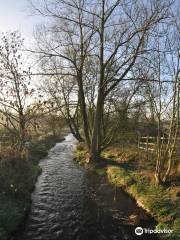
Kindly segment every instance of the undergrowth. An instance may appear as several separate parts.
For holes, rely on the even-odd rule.
[[[38,140],[32,142],[29,149],[29,155],[28,160],[13,159],[15,160],[9,163],[7,159],[4,165],[0,166],[0,183],[1,181],[0,190],[0,240],[7,240],[12,233],[23,223],[26,216],[30,208],[31,204],[31,193],[33,189],[38,176],[40,174],[41,170],[38,164],[40,159],[46,156],[50,148],[58,141],[64,140],[50,135],[42,139]]]

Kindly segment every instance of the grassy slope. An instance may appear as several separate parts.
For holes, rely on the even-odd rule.
[[[11,166],[0,168],[0,184],[1,182],[0,189],[0,239],[5,240],[15,231],[20,224],[22,224],[31,205],[31,193],[33,189],[38,176],[40,174],[41,170],[38,164],[39,160],[47,155],[47,151],[60,139],[54,138],[53,136],[49,136],[43,139],[32,143],[30,150],[29,161],[25,163],[16,163],[13,167]]]
[[[123,188],[127,192],[136,200],[138,204],[151,214],[158,222],[157,229],[172,229],[174,233],[169,236],[169,238],[167,234],[167,239],[174,240],[180,239],[180,199],[172,199],[170,194],[171,188],[166,188],[162,186],[157,186],[151,181],[149,177],[144,175],[139,171],[132,168],[128,169],[127,164],[119,164],[118,166],[114,166],[108,162],[108,164],[100,169],[94,169],[98,172],[106,172],[108,178],[110,183]],[[87,162],[85,161],[86,149],[80,144],[77,148],[75,153],[76,159],[80,164],[84,164],[88,166]],[[113,152],[108,151],[108,158],[116,163],[116,158]],[[129,158],[131,162],[133,159],[133,155],[131,151],[127,154],[123,154],[123,156],[126,155],[125,158]],[[107,152],[103,154],[106,156]],[[94,165],[90,167],[95,167]],[[122,158],[122,155],[119,157]]]
[[[144,176],[137,172],[129,171],[119,167],[111,166],[107,166],[107,175],[110,182],[115,185],[124,189],[135,199],[136,199],[138,204],[148,211],[159,223],[157,226],[158,229],[164,229],[162,228],[171,229],[174,231],[173,235],[169,235],[169,239],[177,240],[180,235],[180,201],[178,200],[172,201],[171,197],[170,199],[169,189],[159,186],[157,186],[148,180],[148,178]]]

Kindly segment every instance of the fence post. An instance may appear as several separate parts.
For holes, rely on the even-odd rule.
[[[148,145],[149,141],[149,137],[147,135],[146,140],[146,147],[147,157],[147,161],[148,159],[148,155],[149,143]]]
[[[137,137],[138,143],[138,160],[140,157],[140,136],[138,134],[138,139]]]

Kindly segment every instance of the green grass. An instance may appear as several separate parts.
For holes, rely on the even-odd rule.
[[[17,226],[18,226],[22,223],[24,219],[28,209],[30,208],[30,203],[31,205],[30,199],[27,199],[27,197],[25,202],[23,199],[21,199],[15,198],[7,194],[0,194],[0,239],[3,240],[7,239],[10,235],[10,234],[16,230]]]
[[[157,220],[159,224],[157,226],[158,229],[163,228],[171,229],[175,232],[169,236],[167,236],[167,240],[168,239],[174,240],[180,238],[180,201],[174,201],[170,198],[169,189],[162,186],[157,186],[146,177],[142,175],[138,172],[129,171],[122,168],[113,166],[109,166],[107,169],[107,175],[110,183],[123,188],[126,191],[145,209]]]
[[[47,155],[48,150],[58,141],[62,140],[52,136],[48,136],[40,140],[32,142],[32,144],[30,148],[29,159],[28,161],[23,161],[17,160],[11,165],[7,165],[0,168],[0,221],[0,240],[7,240],[12,233],[23,223],[27,213],[29,211],[31,204],[31,193],[33,189],[38,176],[40,174],[41,170],[38,164],[39,160]]]
[[[175,201],[171,199],[170,192],[170,188],[162,186],[158,186],[146,176],[141,173],[133,166],[129,168],[129,159],[135,159],[137,152],[133,153],[134,150],[128,152],[125,156],[125,161],[120,166],[116,166],[108,165],[107,167],[97,168],[94,164],[90,163],[90,168],[94,170],[98,175],[107,175],[109,182],[112,184],[122,188],[132,196],[136,200],[138,204],[146,210],[157,220],[158,224],[156,227],[158,229],[164,229],[164,228],[173,230],[173,234],[169,235],[170,236],[166,235],[166,239],[171,240],[175,240],[180,239],[180,198]],[[76,148],[75,154],[75,159],[83,165],[87,165],[86,161],[85,156],[87,152],[86,148],[81,145]],[[103,153],[103,157],[116,161],[118,154],[118,152],[116,148],[114,152],[111,151]]]
[[[22,223],[27,212],[30,207],[31,202],[30,195],[36,181],[37,177],[41,171],[39,167],[29,163],[20,166],[12,167],[5,167],[0,169],[0,180],[1,184],[0,191],[1,189],[0,200],[0,239],[6,239],[12,232],[16,230],[17,226]]]

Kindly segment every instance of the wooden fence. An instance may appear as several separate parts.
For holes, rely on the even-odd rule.
[[[146,136],[147,137],[138,136],[138,149],[139,151],[143,151],[143,150],[148,152],[149,151],[155,152],[157,147],[157,145],[158,137],[154,137]],[[162,144],[164,144],[165,147],[167,142],[168,142],[168,138],[162,137],[161,136],[160,140]],[[177,138],[177,144],[175,145],[179,145],[180,143],[180,138]],[[178,147],[175,148],[178,149]]]
[[[152,137],[148,136],[144,137],[138,136],[138,148],[139,150],[154,151],[156,150],[157,139],[156,137]],[[162,138],[161,138],[162,140],[164,139]]]

